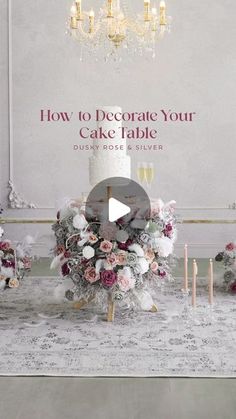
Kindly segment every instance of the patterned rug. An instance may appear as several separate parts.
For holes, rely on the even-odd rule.
[[[49,375],[72,376],[190,376],[194,377],[235,376],[236,370],[236,305],[236,298],[217,288],[213,316],[204,309],[207,298],[205,287],[198,290],[199,307],[194,318],[183,315],[184,306],[178,282],[168,284],[160,291],[158,299],[159,313],[148,313],[117,310],[114,323],[106,323],[103,311],[98,311],[91,305],[87,308],[79,311],[72,308],[70,304],[65,302],[57,303],[55,297],[55,286],[58,280],[54,278],[26,278],[20,288],[5,291],[0,294],[1,303],[0,316],[0,375]]]

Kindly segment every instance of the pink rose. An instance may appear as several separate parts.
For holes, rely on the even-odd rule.
[[[147,248],[145,251],[145,257],[149,262],[150,263],[154,260],[155,256],[154,252],[151,248]]]
[[[151,264],[151,266],[150,266],[152,271],[155,272],[157,271],[159,266],[157,262],[155,261],[154,260]]]
[[[27,269],[31,269],[32,265],[31,260],[29,257],[24,257],[23,260],[24,268]]]
[[[99,274],[96,273],[96,269],[93,267],[88,267],[87,269],[86,267],[85,274],[85,278],[88,282],[92,283],[96,282],[99,278]]]
[[[135,284],[135,278],[127,276],[124,274],[119,273],[117,277],[117,281],[121,290],[122,291],[126,292],[133,288],[134,288]]]
[[[18,288],[19,286],[19,280],[16,278],[11,278],[8,283],[9,288]]]
[[[228,243],[226,246],[226,250],[229,251],[233,251],[235,247],[234,243],[230,242],[232,243]]]
[[[113,245],[110,241],[106,240],[105,240],[101,242],[100,246],[100,250],[104,252],[104,253],[108,253],[111,252]]]
[[[100,273],[101,282],[104,287],[112,287],[114,285],[117,280],[117,274],[112,270],[105,270]]]
[[[115,266],[117,263],[116,259],[116,255],[114,253],[110,253],[112,254],[107,255],[106,260],[108,264],[108,265],[113,266]]]
[[[117,253],[116,256],[116,261],[118,265],[125,265],[127,262],[127,258],[126,253],[125,251],[121,251]]]
[[[164,204],[161,200],[157,200],[157,201],[151,203],[151,217],[154,217],[158,215],[162,215],[161,214],[163,210]]]

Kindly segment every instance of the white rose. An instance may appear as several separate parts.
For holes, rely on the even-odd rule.
[[[87,226],[87,222],[83,214],[78,214],[74,216],[73,220],[73,224],[74,228],[81,230],[82,230]]]
[[[173,251],[173,244],[171,240],[167,237],[161,237],[163,238],[159,238],[155,239],[155,243],[158,253],[160,257],[168,257]]]
[[[89,259],[91,259],[95,254],[95,250],[90,246],[85,246],[82,253],[84,258]]]
[[[149,265],[148,261],[144,258],[140,258],[138,264],[138,268],[139,266],[140,272],[141,274],[145,274],[149,269]]]
[[[144,256],[144,252],[140,245],[136,243],[135,243],[131,245],[130,245],[128,249],[131,251],[136,253],[138,255],[136,256],[142,257]]]

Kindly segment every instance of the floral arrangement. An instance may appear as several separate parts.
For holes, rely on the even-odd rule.
[[[69,278],[73,281],[73,288],[66,290],[65,296],[69,300],[84,299],[88,301],[91,297],[109,292],[114,300],[138,301],[143,309],[147,308],[153,303],[150,295],[147,291],[151,284],[159,279],[171,278],[168,257],[173,253],[173,245],[176,239],[176,222],[174,214],[174,201],[164,204],[160,199],[152,204],[151,215],[148,220],[145,230],[123,225],[121,220],[112,223],[108,222],[101,223],[94,219],[88,223],[85,218],[83,206],[72,201],[59,211],[57,215],[57,222],[52,226],[56,239],[56,246],[54,250],[54,258],[50,268],[58,268],[62,277]]]
[[[0,226],[0,290],[3,290],[7,288],[18,288],[20,281],[25,275],[25,274],[31,270],[31,251],[34,240],[31,236],[26,236],[24,240],[18,243],[14,246],[11,241],[3,238],[4,234],[4,230]]]
[[[236,293],[236,242],[231,242],[226,245],[224,250],[216,255],[215,260],[218,262],[222,262],[225,269],[224,277],[224,281],[228,290],[233,293]]]

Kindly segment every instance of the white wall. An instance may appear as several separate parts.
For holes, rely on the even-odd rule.
[[[236,200],[235,182],[236,176],[235,153],[235,89],[236,55],[234,43],[236,33],[235,20],[236,5],[233,0],[196,2],[192,0],[167,1],[169,12],[173,17],[173,32],[159,44],[158,57],[153,63],[140,60],[133,63],[124,62],[118,72],[108,65],[99,63],[80,63],[77,45],[65,35],[65,20],[70,4],[69,0],[38,0],[34,2],[27,0],[11,0],[10,27],[8,27],[8,1],[0,0],[1,35],[1,151],[0,169],[1,179],[1,201],[6,208],[8,201],[7,180],[12,179],[17,190],[26,200],[37,205],[37,209],[8,210],[4,213],[9,217],[32,217],[36,218],[55,217],[55,201],[65,196],[75,197],[89,190],[88,173],[88,154],[79,155],[72,150],[72,145],[78,142],[78,124],[41,124],[39,117],[40,109],[67,110],[93,110],[96,105],[116,104],[129,111],[171,109],[177,111],[196,111],[197,115],[193,123],[158,124],[161,140],[165,150],[156,154],[150,153],[143,155],[132,153],[133,178],[138,160],[155,161],[156,176],[152,194],[166,200],[175,199],[179,208],[177,212],[184,218],[218,218],[231,219],[236,218],[236,212],[226,208]],[[178,247],[187,241],[192,245],[192,253],[197,256],[210,256],[228,240],[235,238],[235,225],[217,225],[185,224],[180,226]],[[38,231],[42,243],[41,254],[47,254],[47,250],[42,248],[44,241],[49,246],[50,225],[8,225],[5,230],[12,237],[19,237],[25,231]],[[127,1],[137,12],[139,1]],[[10,80],[10,107],[8,86]],[[94,2],[87,0],[88,7]],[[10,34],[8,50],[8,29]],[[8,69],[8,51],[10,65]]]

